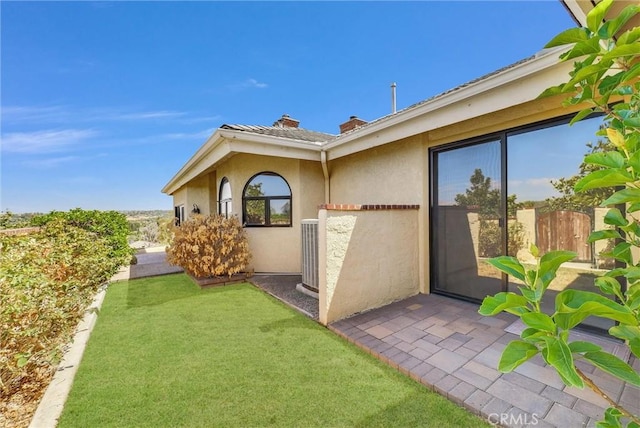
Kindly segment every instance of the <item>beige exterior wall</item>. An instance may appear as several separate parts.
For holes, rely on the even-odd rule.
[[[329,161],[330,183],[330,203],[365,204],[414,204],[420,206],[413,234],[418,240],[417,259],[419,275],[420,292],[429,294],[429,225],[428,208],[429,188],[428,184],[429,170],[428,151],[422,134]]]
[[[420,135],[329,161],[331,184],[330,195],[331,203],[368,204],[422,204],[422,187],[426,186],[425,175],[428,169],[424,163],[422,153],[424,149],[422,145]]]
[[[282,176],[290,186],[292,194],[292,227],[247,227],[246,229],[252,254],[251,268],[258,272],[301,273],[301,234],[300,221],[305,218],[316,218],[318,206],[323,203],[324,193],[323,177],[320,163],[316,162],[266,156],[245,154],[238,154],[230,158],[216,169],[217,178],[215,188],[212,190],[217,201],[220,183],[225,176],[231,184],[233,214],[242,219],[242,193],[247,182],[256,174],[267,171],[276,173]]]
[[[320,322],[326,324],[364,310],[382,306],[391,302],[417,294],[419,290],[419,239],[416,233],[418,225],[418,210],[336,211],[319,210],[319,312]]]

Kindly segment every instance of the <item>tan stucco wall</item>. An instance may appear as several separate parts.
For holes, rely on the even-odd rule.
[[[426,185],[424,180],[427,169],[424,164],[422,153],[423,149],[420,136],[409,138],[329,161],[329,167],[331,179],[331,203],[382,204],[422,204],[422,187]]]
[[[418,237],[416,233],[418,225],[418,210],[336,211],[319,210],[319,300],[320,322],[326,324],[364,310],[382,306],[391,302],[417,294],[419,290],[419,274]]]
[[[267,171],[276,173],[282,176],[290,186],[292,194],[292,227],[246,227],[252,256],[251,268],[258,272],[276,272],[297,273],[301,272],[301,234],[300,221],[304,218],[317,218],[317,206],[323,202],[324,194],[323,176],[320,163],[316,162],[257,155],[237,154],[218,166],[216,186],[213,191],[217,200],[220,183],[223,177],[227,177],[231,185],[233,213],[242,219],[242,194],[245,184],[256,174]]]
[[[420,205],[416,227],[413,232],[418,240],[419,281],[421,293],[429,293],[429,226],[428,206],[429,188],[428,184],[429,168],[428,151],[422,135],[415,136],[329,161],[330,181],[330,203],[367,204],[411,204]]]

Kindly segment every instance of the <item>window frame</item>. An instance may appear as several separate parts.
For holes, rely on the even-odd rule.
[[[291,188],[287,180],[279,174],[271,171],[262,171],[252,176],[245,184],[242,194],[242,204],[243,226],[246,227],[293,227],[292,193]],[[262,175],[273,176],[281,179],[286,185],[289,190],[289,195],[246,196],[246,194],[248,187],[255,179]],[[285,224],[272,224],[271,219],[271,201],[278,201],[281,200],[288,201],[289,205],[289,222]],[[248,217],[246,207],[247,209],[247,201],[264,201],[265,208],[264,215],[264,223],[250,223],[247,221]]]
[[[174,206],[174,225],[176,226],[180,226],[185,220],[185,206],[184,204],[181,204]]]
[[[226,176],[221,179],[218,195],[218,214],[223,216],[228,219],[232,214],[232,203],[233,199],[232,195],[230,182]],[[228,198],[223,199],[223,190],[226,183],[229,187],[229,192],[231,196]],[[224,214],[223,213],[223,206],[225,207]]]

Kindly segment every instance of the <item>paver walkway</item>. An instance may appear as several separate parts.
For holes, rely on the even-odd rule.
[[[402,372],[493,423],[514,427],[525,426],[566,428],[588,426],[595,426],[595,422],[602,419],[607,402],[587,388],[581,390],[564,386],[555,371],[538,356],[520,366],[512,373],[503,374],[496,370],[501,353],[505,346],[518,335],[504,331],[518,319],[514,315],[503,313],[493,317],[484,317],[477,313],[478,305],[437,295],[419,295],[330,324],[329,328]],[[586,364],[579,364],[579,368],[590,376],[609,396],[637,414],[640,414],[640,389],[623,383],[613,377]],[[596,337],[613,352],[618,346],[617,342]],[[640,371],[640,361],[633,358],[633,367]]]
[[[166,254],[164,245],[157,247],[151,247],[139,250],[136,254],[137,264],[123,267],[111,280],[111,282],[116,281],[133,279],[167,274],[183,272],[182,268],[168,264],[166,260]]]

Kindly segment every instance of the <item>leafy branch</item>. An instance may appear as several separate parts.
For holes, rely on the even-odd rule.
[[[580,360],[635,386],[640,386],[640,376],[629,364],[595,344],[585,341],[569,341],[569,332],[588,317],[599,317],[617,323],[607,331],[611,336],[623,340],[636,357],[640,359],[640,262],[634,260],[632,248],[640,248],[640,225],[633,213],[640,211],[640,27],[624,30],[625,24],[640,12],[640,5],[634,4],[625,7],[619,15],[609,20],[604,20],[614,0],[604,0],[596,5],[587,16],[587,27],[573,28],[556,35],[545,47],[571,46],[559,57],[564,61],[574,60],[574,69],[569,73],[570,81],[545,90],[541,96],[566,95],[564,106],[583,107],[572,120],[572,124],[596,112],[605,113],[606,124],[596,135],[606,138],[612,150],[593,152],[584,157],[585,172],[590,171],[574,183],[574,190],[579,193],[602,189],[617,189],[602,202],[602,206],[610,207],[603,222],[614,228],[595,231],[589,237],[589,243],[604,239],[616,239],[616,246],[605,255],[621,262],[622,266],[611,270],[594,281],[599,292],[565,289],[556,296],[554,314],[545,314],[540,304],[560,265],[575,258],[576,254],[568,251],[554,251],[541,255],[533,244],[529,250],[538,261],[534,269],[526,269],[515,257],[501,256],[489,261],[494,267],[524,282],[519,288],[520,293],[504,292],[485,298],[479,312],[487,317],[503,311],[519,316],[526,326],[519,339],[507,345],[499,362],[499,371],[509,372],[538,354],[555,370],[566,385],[581,388],[588,387],[601,396],[611,405],[598,427],[622,427],[622,418],[628,418],[629,427],[640,428],[640,418],[609,397],[586,375],[576,367],[576,361]],[[619,278],[626,279],[626,290],[621,284]]]

